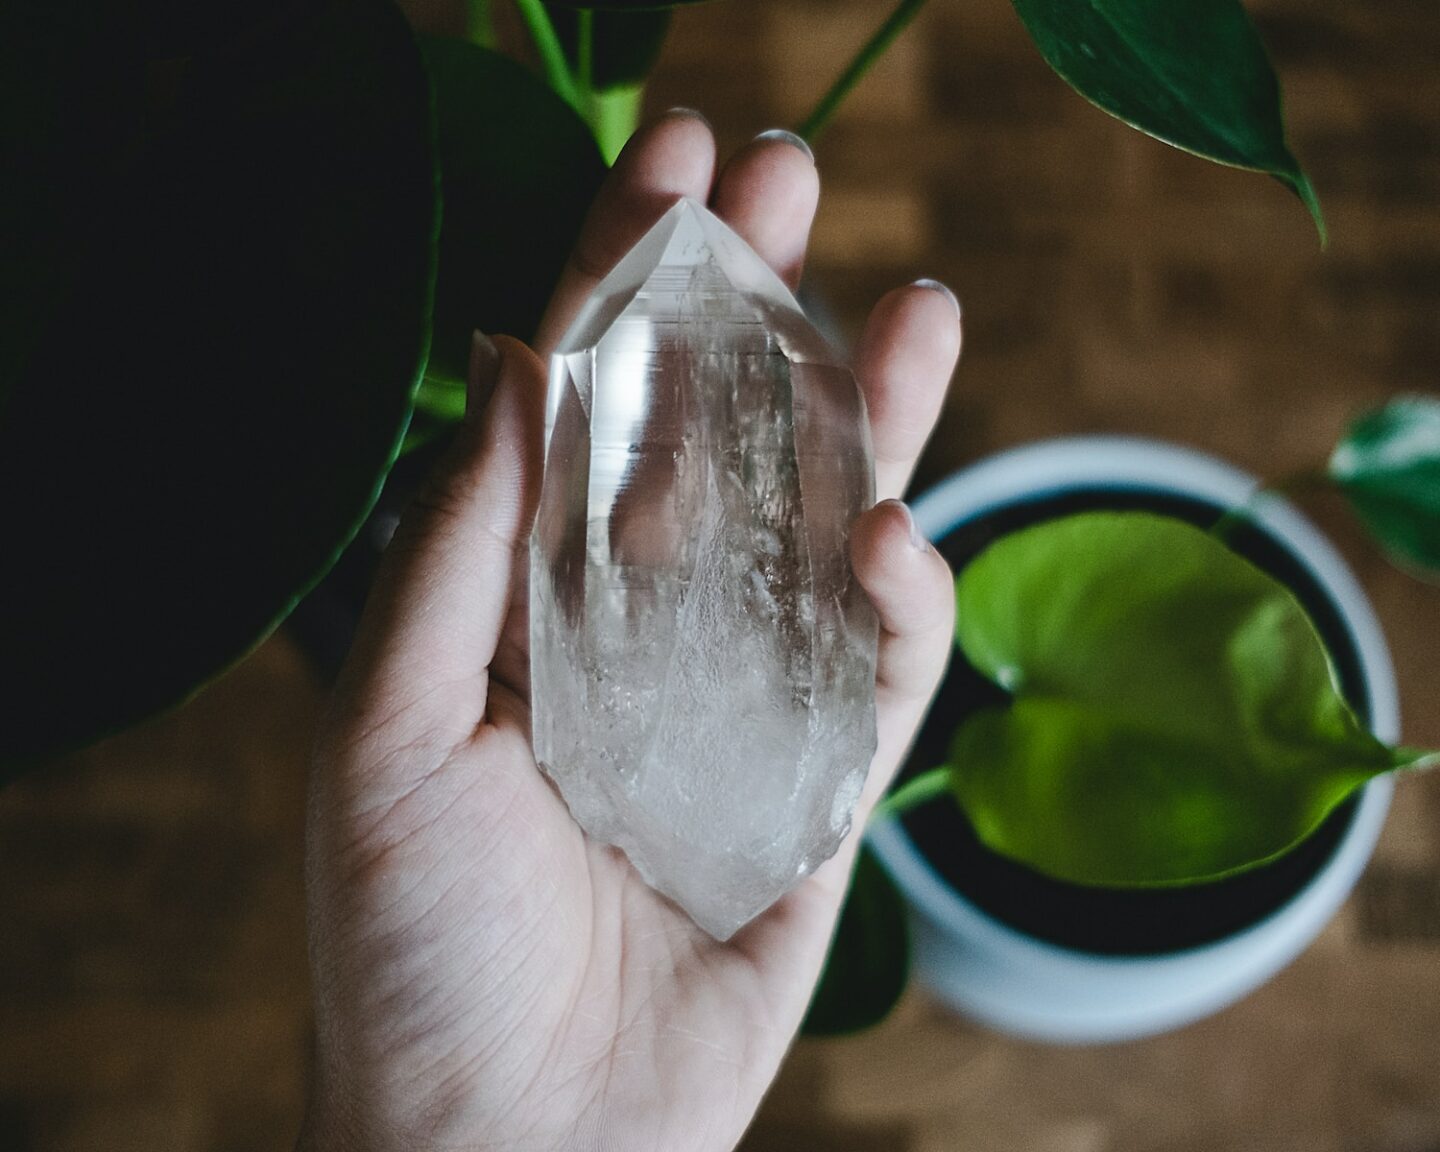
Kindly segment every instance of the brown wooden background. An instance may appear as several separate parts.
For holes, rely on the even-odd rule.
[[[993,449],[1059,433],[1120,430],[1184,440],[1271,476],[1314,462],[1357,408],[1400,390],[1436,391],[1440,341],[1440,12],[1433,0],[1254,0],[1285,81],[1295,144],[1325,198],[1335,242],[1323,255],[1299,205],[1267,179],[1214,169],[1127,131],[1070,93],[1034,54],[1006,0],[937,0],[848,107],[818,151],[825,188],[811,273],[851,333],[884,288],[925,274],[948,280],[966,305],[968,351],[920,483]],[[284,636],[184,709],[0,793],[0,1152],[283,1149],[291,1145],[303,1098],[309,1032],[299,871],[303,770],[321,688]],[[1001,1039],[953,1018],[913,992],[892,1021],[863,1039],[799,1044],[745,1146],[746,1152],[1437,1152],[1440,1148],[1440,777],[1403,780],[1378,857],[1342,916],[1294,967],[1238,1007],[1170,1037],[1106,1049],[1059,1050]],[[797,120],[885,5],[871,0],[725,0],[680,14],[651,101],[703,108],[729,147],[761,129]],[[1393,641],[1410,741],[1440,743],[1440,594],[1377,564],[1332,502],[1314,509],[1358,567]]]

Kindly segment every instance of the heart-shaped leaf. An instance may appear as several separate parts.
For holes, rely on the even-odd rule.
[[[434,310],[434,337],[427,374],[440,381],[464,381],[473,329],[531,338],[606,170],[588,127],[564,101],[528,70],[498,53],[454,39],[426,38],[422,44],[435,88],[444,207]]]
[[[1091,102],[1140,130],[1180,148],[1221,163],[1272,174],[1297,193],[1310,212],[1324,242],[1325,226],[1315,190],[1286,144],[1278,82],[1260,38],[1239,0],[1012,0],[1041,53],[1060,76]]]
[[[1421,752],[1394,752],[1365,730],[1338,692],[1320,635],[1289,590],[1203,532],[1179,521],[1145,513],[1098,512],[1064,516],[997,541],[966,568],[957,581],[958,639],[969,662],[1013,696],[1009,709],[978,712],[956,732],[951,758],[954,791],[984,843],[1045,873],[1071,882],[1118,886],[1171,884],[1215,878],[1273,858],[1306,836],[1353,790],[1375,775],[1420,759]]]
[[[1355,420],[1330,458],[1328,475],[1339,485],[1373,535],[1399,564],[1434,574],[1440,573],[1440,402],[1427,396],[1402,397]]]
[[[868,847],[862,847],[854,876],[823,973],[802,1026],[803,1033],[812,1036],[836,1036],[861,1031],[882,1021],[900,999],[909,977],[910,943],[903,902],[892,881]]]
[[[0,375],[6,395],[0,418],[0,489],[6,493],[6,548],[0,610],[0,761],[13,765],[88,741],[175,702],[248,651],[331,564],[369,509],[399,445],[426,352],[437,214],[429,83],[410,31],[390,0],[262,0],[238,13],[139,0],[132,4],[8,5],[0,15],[0,134],[6,194],[0,196]]]

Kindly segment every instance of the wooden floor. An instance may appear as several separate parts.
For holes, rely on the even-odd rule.
[[[1285,77],[1295,148],[1310,167],[1328,210],[1334,243],[1323,255],[1299,205],[1272,181],[1214,168],[1140,138],[1076,98],[1039,62],[1005,0],[935,0],[818,148],[825,189],[810,279],[850,333],[885,287],[924,275],[948,280],[965,302],[968,350],[920,484],[995,449],[1047,436],[1099,431],[1156,435],[1199,446],[1273,477],[1321,459],[1349,414],[1396,391],[1440,388],[1440,14],[1433,0],[1257,0],[1253,5]],[[0,794],[0,1152],[251,1152],[289,1147],[302,1105],[309,1039],[299,870],[304,757],[321,696],[318,681],[283,635],[181,712],[78,756]],[[1165,1038],[1104,1049],[1059,1050],[999,1038],[948,1015],[915,992],[884,1027],[861,1039],[798,1044],[744,1149],[748,1152],[1428,1152],[1440,1151],[1440,777],[1402,780],[1378,856],[1343,914],[1304,957],[1263,990],[1216,1018]],[[653,106],[696,105],[710,116],[728,147],[765,127],[795,122],[882,6],[867,0],[721,0],[681,12],[652,95]],[[1440,744],[1440,594],[1378,564],[1332,501],[1313,508],[1355,564],[1392,639],[1410,742]]]

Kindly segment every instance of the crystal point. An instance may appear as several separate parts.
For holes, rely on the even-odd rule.
[[[531,543],[532,707],[536,755],[589,836],[620,847],[648,883],[681,905],[704,930],[724,940],[835,853],[846,832],[874,750],[875,617],[851,571],[847,545],[850,522],[873,502],[873,462],[863,401],[852,377],[765,262],[704,206],[682,199],[628,253],[588,299],[551,361],[544,487]]]

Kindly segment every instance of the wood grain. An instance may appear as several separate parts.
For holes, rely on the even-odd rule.
[[[1433,0],[1260,0],[1252,5],[1286,81],[1295,149],[1309,165],[1329,213],[1334,245],[1322,255],[1301,207],[1273,181],[1211,167],[1140,137],[1082,102],[1046,69],[1003,0],[936,0],[817,148],[825,190],[809,277],[851,335],[884,288],[924,275],[947,280],[965,303],[968,350],[919,480],[922,485],[987,452],[1046,436],[1099,431],[1153,435],[1192,444],[1274,477],[1319,459],[1351,413],[1399,390],[1436,391],[1440,341],[1440,24]],[[283,636],[185,708],[0,793],[0,1152],[288,1149],[303,1103],[309,1036],[299,867],[304,763],[322,689]],[[1440,777],[1403,779],[1377,859],[1340,917],[1295,965],[1236,1008],[1168,1037],[1102,1049],[1054,1049],[1002,1039],[948,1015],[916,991],[885,1026],[858,1040],[798,1043],[744,1148],[754,1152],[1436,1152],[1440,1134]],[[797,122],[883,8],[868,0],[720,0],[679,13],[650,104],[697,106],[711,118],[728,149],[762,128]],[[1409,741],[1440,743],[1440,595],[1378,563],[1333,500],[1311,506],[1356,567],[1393,642]]]

